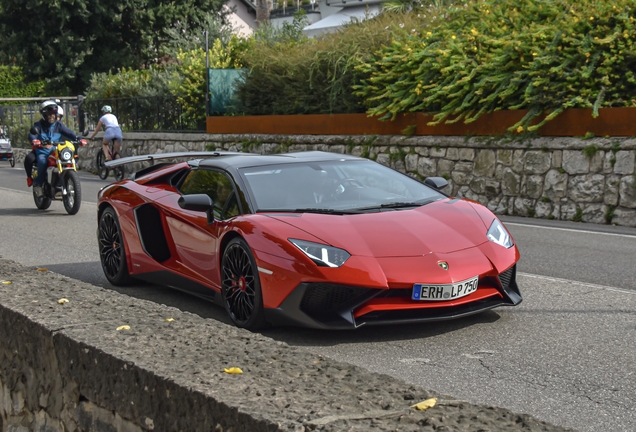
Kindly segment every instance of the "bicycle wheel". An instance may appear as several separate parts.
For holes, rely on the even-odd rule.
[[[125,171],[124,166],[121,166],[113,168],[114,176],[116,181],[121,181],[125,176]],[[121,156],[119,152],[115,152],[113,155],[113,160],[121,158]]]
[[[106,179],[107,178],[109,173],[109,169],[104,164],[105,160],[105,156],[102,148],[97,152],[96,159],[96,167],[98,176],[102,179]]]

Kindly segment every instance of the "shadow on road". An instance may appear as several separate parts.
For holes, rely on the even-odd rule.
[[[271,327],[261,331],[262,335],[296,346],[335,346],[341,344],[420,339],[424,339],[460,330],[474,325],[495,323],[501,317],[496,311],[492,310],[468,317],[447,321],[426,323],[382,326],[364,326],[354,330],[344,330],[340,331],[311,329],[296,327]],[[50,271],[129,296],[175,307],[183,311],[195,314],[206,319],[212,319],[233,326],[224,308],[184,292],[171,288],[138,281],[131,286],[119,287],[111,285],[105,278],[99,261],[77,263],[57,264],[44,266]]]
[[[354,330],[344,330],[335,332],[331,330],[320,330],[292,327],[275,327],[261,332],[265,336],[297,346],[333,346],[341,344],[348,344],[404,340],[417,339],[424,339],[455,331],[478,324],[489,324],[500,320],[500,315],[494,311],[487,311],[476,315],[448,321],[411,324],[364,326]]]

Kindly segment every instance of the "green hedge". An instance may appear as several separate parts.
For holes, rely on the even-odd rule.
[[[302,16],[296,17],[294,27],[288,27],[282,37],[259,37],[258,32],[243,57],[243,63],[250,71],[237,89],[237,94],[245,114],[255,115],[278,114],[308,114],[365,112],[363,98],[353,93],[352,87],[364,77],[355,67],[368,59],[379,49],[390,42],[391,33],[386,31],[398,19],[414,26],[422,25],[427,21],[413,13],[412,14],[382,15],[377,18],[347,25],[337,33],[327,34],[314,40],[302,37]]]
[[[569,107],[593,108],[596,116],[600,106],[636,106],[635,48],[636,4],[633,0],[600,1],[596,0],[479,0],[451,8],[442,16],[437,16],[431,28],[414,32],[407,28],[395,32],[391,44],[378,51],[372,59],[357,68],[368,77],[355,87],[357,95],[363,98],[370,114],[389,119],[401,112],[423,111],[437,114],[431,124],[475,121],[481,114],[502,109],[528,109],[529,113],[524,119],[509,128],[518,132],[533,131]],[[531,127],[532,120],[542,116],[543,121]]]
[[[44,85],[44,81],[40,81],[28,83],[24,82],[24,80],[21,68],[16,66],[6,66],[0,65],[0,97],[35,97],[43,95]]]

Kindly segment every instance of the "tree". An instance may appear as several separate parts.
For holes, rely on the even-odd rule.
[[[170,30],[185,24],[193,31],[197,31],[196,26],[207,13],[221,11],[225,0],[182,0],[178,2],[166,0],[119,0],[115,3],[92,0],[0,0],[0,35],[0,50],[22,67],[28,80],[46,79],[49,91],[80,93],[89,85],[91,73],[113,71],[123,67],[142,67],[164,61],[161,45],[170,41]]]

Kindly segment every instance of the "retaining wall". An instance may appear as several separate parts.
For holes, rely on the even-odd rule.
[[[358,155],[372,159],[421,179],[431,176],[443,176],[449,180],[449,187],[444,191],[451,195],[473,199],[480,202],[498,214],[632,226],[636,227],[636,139],[623,137],[586,139],[561,137],[548,137],[529,139],[499,139],[484,137],[417,136],[411,137],[391,135],[301,135],[155,134],[127,133],[124,139],[123,155],[136,155],[162,152],[216,150],[246,151],[266,154],[307,150],[319,150]],[[98,143],[94,142],[80,150],[80,168],[93,171]]]
[[[496,407],[475,405],[412,386],[402,381],[304,351],[269,338],[159,304],[131,297],[0,258],[0,432],[131,432],[154,431],[166,432],[355,431],[425,431],[446,430],[533,431],[556,432],[568,430]],[[439,398],[437,405],[424,412],[410,406],[434,396]],[[227,374],[224,368],[241,367],[243,374]]]

